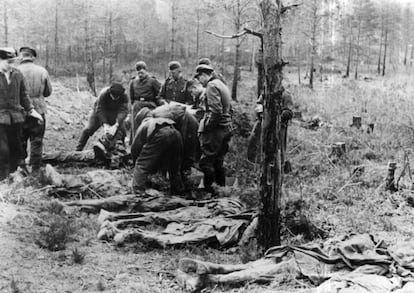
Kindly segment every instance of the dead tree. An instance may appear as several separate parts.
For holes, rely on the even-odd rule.
[[[264,249],[280,244],[280,210],[282,181],[281,160],[280,118],[282,99],[282,71],[284,64],[280,54],[281,46],[281,26],[280,19],[283,7],[280,0],[263,0],[260,4],[261,11],[263,19],[263,60],[265,76],[264,93],[264,108],[262,126],[262,136],[261,140],[262,150],[261,182],[260,187],[261,204],[259,213],[258,242]]]
[[[282,6],[281,0],[263,0],[260,4],[260,9],[262,14],[263,22],[262,32],[256,32],[245,28],[243,32],[230,36],[226,36],[207,31],[208,33],[224,39],[229,39],[240,38],[246,34],[250,34],[259,37],[261,41],[261,45],[263,68],[263,84],[264,110],[263,114],[261,143],[262,151],[261,179],[260,190],[261,200],[259,216],[258,239],[259,244],[264,250],[272,246],[280,244],[280,210],[282,179],[281,160],[282,153],[281,142],[281,125],[280,116],[281,112],[283,87],[282,86],[282,70],[286,63],[281,58],[280,52],[282,43],[281,38],[281,26],[280,19],[282,14],[290,8],[298,6],[298,3],[287,7]]]

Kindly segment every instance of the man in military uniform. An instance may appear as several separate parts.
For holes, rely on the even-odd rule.
[[[199,136],[201,151],[200,167],[204,174],[204,183],[206,192],[215,193],[212,185],[215,181],[219,186],[225,186],[225,170],[223,166],[225,156],[229,148],[229,143],[232,135],[231,106],[231,97],[229,89],[221,80],[214,76],[214,69],[208,65],[203,64],[196,67],[196,73],[195,78],[199,80],[202,85],[206,88],[202,103],[204,103],[205,109],[205,113],[203,118],[200,122],[199,132]]]
[[[124,121],[128,113],[129,100],[122,85],[114,82],[110,87],[103,88],[95,103],[94,108],[89,118],[88,125],[83,130],[78,144],[76,148],[77,151],[82,151],[86,144],[90,136],[91,136],[103,125],[105,132],[110,133],[115,136],[115,134],[119,135],[122,141],[125,136],[125,132]]]
[[[15,50],[11,48],[0,48],[0,180],[6,179],[8,175],[16,170],[19,162],[22,158],[22,153],[21,132],[26,113],[38,121],[38,123],[43,123],[43,118],[34,108],[26,89],[23,74],[17,69],[10,65],[17,54]]]
[[[193,100],[191,95],[187,87],[187,79],[185,79],[182,73],[181,64],[177,61],[173,61],[168,64],[169,72],[169,76],[164,83],[161,88],[158,98],[164,100],[168,102],[173,101],[178,102],[184,104],[193,105]]]
[[[42,115],[43,123],[39,124],[37,120],[31,117],[26,117],[22,132],[23,160],[27,157],[27,143],[30,139],[30,164],[32,167],[32,172],[34,173],[39,171],[42,159],[43,145],[43,139],[45,132],[46,121],[45,116],[47,109],[45,101],[45,97],[51,96],[52,90],[49,75],[46,69],[41,66],[34,63],[34,59],[37,57],[37,53],[35,49],[28,46],[20,48],[19,52],[22,60],[18,68],[22,73],[24,77],[27,89],[27,92],[31,99],[34,107],[37,112]]]
[[[135,166],[134,170],[132,186],[135,192],[143,192],[148,186],[148,175],[158,172],[168,172],[170,183],[171,194],[176,195],[184,195],[184,187],[181,174],[183,153],[183,142],[181,134],[174,126],[175,122],[167,118],[155,118],[152,117],[144,119],[138,128],[131,147],[131,155]]]
[[[132,107],[131,112],[132,113],[131,122],[133,119],[140,110],[145,107],[152,109],[162,104],[162,103],[158,96],[160,89],[161,85],[159,81],[148,73],[146,64],[143,60],[136,63],[137,77],[134,77],[129,86],[129,96],[131,100]],[[134,126],[132,129],[130,139],[131,144],[135,135],[134,130]]]

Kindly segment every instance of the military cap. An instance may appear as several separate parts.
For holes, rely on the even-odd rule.
[[[125,90],[123,86],[121,84],[117,83],[113,83],[110,87],[109,90],[111,94],[115,97],[120,97],[123,93],[124,95]]]
[[[8,59],[15,58],[17,55],[17,53],[15,49],[10,47],[3,47],[1,48],[0,49],[0,59]]]
[[[196,78],[202,73],[204,73],[211,74],[214,70],[211,66],[203,64],[196,66],[196,73],[194,77],[195,78]]]
[[[137,71],[141,70],[142,69],[146,70],[147,68],[147,66],[145,62],[143,61],[138,61],[135,66]]]
[[[37,53],[35,49],[33,47],[29,46],[24,46],[19,49],[19,53],[26,52],[28,52],[32,54],[34,58],[35,57],[36,58],[37,57]]]
[[[181,64],[177,61],[173,61],[169,62],[168,66],[169,70],[173,70],[181,68]]]
[[[198,64],[201,65],[203,64],[211,66],[209,65],[211,65],[211,61],[210,59],[205,57],[206,58],[203,58],[199,59],[199,60]]]

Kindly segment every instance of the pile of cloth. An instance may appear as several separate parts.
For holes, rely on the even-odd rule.
[[[244,264],[230,265],[223,265],[185,258],[180,260],[177,272],[177,278],[185,289],[195,292],[207,287],[219,284],[236,285],[255,282],[260,283],[272,283],[272,287],[278,286],[288,279],[296,279],[315,287],[293,291],[285,290],[283,292],[310,293],[349,293],[353,292],[366,293],[383,293],[394,292],[403,293],[414,292],[414,241],[407,241],[399,242],[393,245],[387,245],[384,241],[376,240],[371,234],[360,234],[356,235],[347,235],[328,240],[320,245],[312,244],[301,246],[282,245],[269,249],[261,259]],[[269,290],[265,292],[282,292],[276,290]]]

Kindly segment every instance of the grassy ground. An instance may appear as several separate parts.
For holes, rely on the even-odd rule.
[[[315,90],[294,84],[294,76],[286,75],[292,84],[289,89],[292,93],[298,109],[302,110],[305,120],[318,115],[325,124],[316,130],[304,129],[298,120],[292,121],[289,129],[288,156],[294,171],[284,178],[283,203],[301,199],[304,207],[301,212],[313,223],[327,232],[329,236],[345,233],[370,232],[392,243],[397,239],[411,238],[414,233],[410,190],[403,190],[393,194],[384,191],[383,181],[387,172],[387,163],[391,160],[398,162],[397,177],[402,170],[404,153],[412,160],[414,123],[411,117],[414,110],[411,94],[414,90],[411,76],[402,74],[389,77],[355,81],[332,78],[322,83],[317,83]],[[0,292],[181,292],[172,275],[180,258],[185,256],[221,263],[238,263],[245,259],[246,252],[235,249],[219,250],[206,247],[189,246],[185,248],[160,250],[138,244],[121,248],[95,240],[98,227],[96,215],[79,214],[65,215],[42,192],[41,187],[26,179],[17,190],[7,190],[8,186],[2,185],[0,200]],[[50,100],[50,106],[46,144],[46,151],[73,149],[95,99],[86,94],[68,90],[64,85],[70,81],[60,81],[54,95]],[[240,88],[240,101],[236,108],[240,135],[234,136],[226,162],[230,175],[239,178],[240,189],[232,191],[235,196],[241,196],[252,205],[258,202],[257,183],[259,169],[245,159],[247,139],[242,133],[252,125],[254,119],[255,79],[254,73],[243,72]],[[42,233],[52,222],[68,223],[73,233],[68,233],[66,248],[58,252],[39,247]],[[239,288],[217,287],[207,292],[261,292],[265,288],[293,288],[302,286],[291,279],[281,285],[276,283],[265,286],[247,284]],[[330,156],[331,145],[336,142],[346,142],[347,155],[339,161]],[[290,235],[290,231],[284,231],[284,242],[306,242],[303,237]],[[362,116],[363,130],[348,127],[355,115]],[[375,123],[374,133],[367,134],[366,124]],[[358,177],[353,171],[362,165],[364,170]],[[79,173],[83,170],[66,169],[62,171]],[[408,186],[410,182],[406,175],[402,180]],[[70,87],[76,89],[73,79]]]

